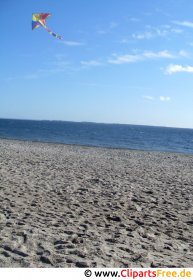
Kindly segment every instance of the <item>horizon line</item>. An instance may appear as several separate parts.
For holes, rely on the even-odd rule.
[[[116,123],[112,122],[112,123],[107,122],[103,122],[87,121],[77,121],[61,120],[39,119],[35,119],[17,118],[8,118],[0,117],[0,120],[7,120],[30,121],[34,121],[41,122],[39,121],[56,122],[63,122],[80,123],[86,123],[95,124],[112,125],[121,125],[138,126],[156,127],[164,128],[168,128],[187,129],[193,130],[193,127],[182,127],[172,126],[158,125],[144,124],[140,124],[122,123]]]

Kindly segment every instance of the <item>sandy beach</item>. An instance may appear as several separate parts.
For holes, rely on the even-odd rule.
[[[97,148],[4,140],[0,140],[0,267],[163,267],[193,267],[193,155]]]

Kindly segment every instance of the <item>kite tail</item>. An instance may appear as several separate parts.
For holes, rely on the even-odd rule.
[[[55,33],[46,26],[47,25],[42,25],[46,30],[49,34],[57,38],[58,39],[62,40],[62,37],[59,35]]]

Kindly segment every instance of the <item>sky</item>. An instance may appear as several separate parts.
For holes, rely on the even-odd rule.
[[[87,0],[7,0],[0,2],[1,33],[0,46],[0,118],[47,120],[84,121],[90,122],[134,124],[193,128],[193,0]],[[63,37],[63,40],[59,40],[50,35],[44,28],[39,28],[32,31],[31,24],[32,13],[47,13],[53,14],[46,21],[48,27]]]

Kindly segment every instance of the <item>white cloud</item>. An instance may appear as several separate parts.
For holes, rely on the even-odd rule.
[[[172,100],[171,99],[171,97],[167,96],[161,96],[159,97],[160,101],[165,102]]]
[[[178,34],[183,32],[183,30],[178,28],[174,28],[169,25],[164,25],[157,27],[153,27],[148,25],[147,27],[146,25],[146,29],[145,31],[140,33],[136,33],[132,34],[132,38],[135,39],[139,40],[150,39],[157,37],[164,37],[168,36],[172,34]]]
[[[126,55],[119,55],[121,56],[114,55],[114,57],[109,59],[108,62],[108,63],[113,64],[120,64],[131,63],[136,62],[142,59],[141,55],[138,55],[128,54]]]
[[[8,77],[6,80],[7,82],[15,80],[21,80],[19,79],[24,80],[31,80],[38,79],[40,76],[38,73],[36,74],[29,74],[18,76],[12,77]]]
[[[131,17],[130,20],[132,22],[140,22],[140,19],[135,17]]]
[[[130,40],[125,38],[121,40],[120,41],[121,44],[125,44],[130,43]]]
[[[111,22],[109,28],[112,29],[116,28],[118,25],[118,23],[116,22]]]
[[[108,26],[104,27],[101,27],[97,28],[97,33],[101,35],[102,35],[106,34],[111,33],[112,30],[116,28],[117,28],[118,24],[117,22],[110,22]]]
[[[99,61],[95,60],[90,60],[88,61],[81,61],[81,65],[86,66],[99,66],[103,65],[103,63]]]
[[[79,46],[84,46],[85,44],[85,43],[77,41],[61,41],[61,43],[65,45],[74,47]]]
[[[155,98],[155,97],[148,95],[144,96],[143,97],[143,98],[150,101],[152,101],[156,100],[154,101],[158,100],[162,102],[167,102],[171,101],[171,97],[167,96],[160,96]]]
[[[193,73],[193,66],[186,66],[178,65],[170,64],[166,69],[166,71],[165,69],[166,74],[171,74],[169,75],[176,73],[182,72]]]
[[[150,100],[154,100],[154,97],[152,96],[143,96],[144,99]]]
[[[189,57],[189,53],[188,52],[184,50],[180,50],[179,53],[180,56],[185,57]]]
[[[139,54],[135,54],[117,55],[113,55],[108,61],[108,63],[113,64],[121,64],[132,63],[144,60],[151,59],[151,60],[156,59],[164,58],[169,59],[176,57],[175,56],[166,50],[162,50],[164,51],[157,52],[149,51],[145,51]]]
[[[178,34],[184,33],[183,32],[183,30],[178,28],[175,28],[171,29],[172,32]]]
[[[150,39],[155,36],[154,35],[152,32],[148,31],[146,31],[146,32],[134,34],[132,34],[132,38],[139,40],[148,39]]]
[[[156,52],[149,51],[145,51],[143,54],[144,57],[152,59],[157,58],[174,58],[174,55],[167,51],[168,50],[165,50],[161,51],[156,53]]]
[[[173,21],[174,24],[185,27],[193,28],[193,22],[187,21]]]

